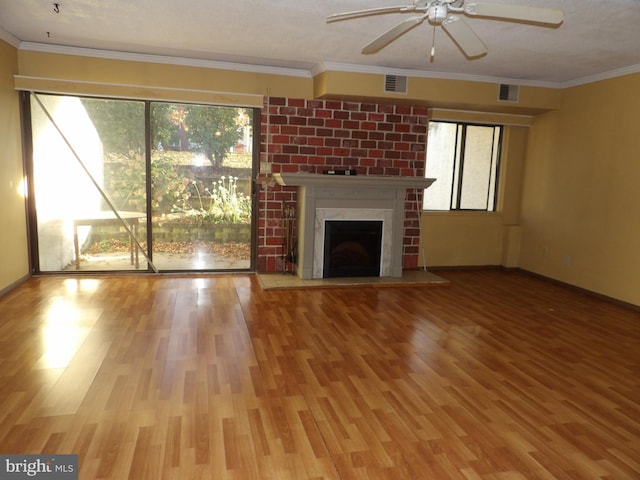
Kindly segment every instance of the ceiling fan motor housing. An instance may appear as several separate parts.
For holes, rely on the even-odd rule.
[[[443,22],[447,18],[448,12],[448,7],[445,5],[433,4],[428,7],[428,18],[430,23],[435,24],[439,24]]]

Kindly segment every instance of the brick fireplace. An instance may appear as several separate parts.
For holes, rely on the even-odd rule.
[[[357,176],[343,179],[364,182],[375,177],[402,179],[424,180],[424,165],[426,145],[427,112],[425,107],[352,102],[333,100],[312,100],[266,97],[261,120],[261,165],[267,165],[274,175],[264,174],[260,176],[257,270],[261,272],[293,271],[294,266],[286,259],[285,239],[287,230],[285,210],[290,209],[298,210],[299,187],[275,179],[292,174],[313,174],[318,177],[334,177],[321,174],[326,169],[346,170],[351,169],[357,171]],[[394,245],[398,248],[394,268],[417,268],[419,252],[419,216],[421,205],[423,183],[417,183],[391,188],[396,206],[393,231],[397,237]],[[373,192],[373,196],[379,197],[378,187],[372,186],[359,190]],[[380,210],[391,209],[388,204]]]

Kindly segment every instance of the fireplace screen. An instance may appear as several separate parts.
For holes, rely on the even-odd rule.
[[[380,276],[383,220],[332,220],[325,222],[323,277],[349,277]]]

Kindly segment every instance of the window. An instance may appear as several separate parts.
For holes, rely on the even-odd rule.
[[[425,191],[423,205],[425,210],[470,210],[495,211],[502,127],[430,121],[429,121],[425,177],[438,179]]]

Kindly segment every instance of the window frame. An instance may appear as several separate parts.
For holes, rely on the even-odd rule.
[[[429,124],[434,123],[451,124],[456,126],[453,150],[453,158],[451,162],[451,177],[445,180],[450,182],[451,188],[450,197],[448,203],[448,209],[442,209],[426,208],[425,203],[428,193],[425,188],[423,199],[423,211],[434,212],[496,212],[498,208],[498,202],[500,174],[504,134],[504,125],[498,124],[479,123],[459,121],[437,120],[429,120],[427,132],[429,128]],[[460,206],[462,202],[464,189],[464,174],[467,144],[467,136],[469,127],[493,128],[493,140],[491,146],[491,153],[489,161],[489,174],[486,180],[486,208],[464,208]],[[428,177],[428,146],[425,151],[425,177]],[[427,134],[427,144],[429,139]]]

